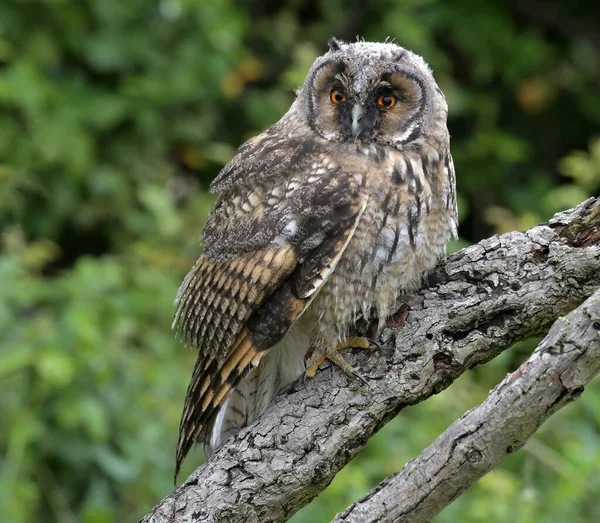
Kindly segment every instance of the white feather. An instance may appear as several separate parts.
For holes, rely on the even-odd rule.
[[[258,418],[280,390],[301,376],[305,369],[304,362],[304,357],[310,342],[310,332],[306,325],[302,326],[296,323],[288,331],[280,341],[270,349],[262,358],[258,367],[250,372],[238,385],[234,394],[228,398],[218,412],[208,442],[205,446],[205,452],[209,456],[242,428],[250,424]],[[244,416],[240,417],[240,410]]]
[[[210,440],[210,444],[211,449],[215,449],[222,444],[221,440],[221,433],[224,420],[230,401],[229,397],[222,406],[219,411],[212,429]]]

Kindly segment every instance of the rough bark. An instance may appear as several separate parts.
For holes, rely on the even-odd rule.
[[[468,412],[453,424],[418,457],[406,465],[402,471],[389,477],[367,495],[333,520],[338,523],[427,522],[510,454],[521,448],[542,423],[561,408],[581,395],[586,384],[600,372],[600,291],[598,291],[565,318],[558,319],[530,358],[499,384],[482,404]]]
[[[160,503],[142,520],[149,523],[180,522],[257,522],[284,521],[311,500],[329,484],[337,472],[361,450],[371,436],[405,406],[415,404],[444,389],[463,372],[492,358],[518,341],[546,333],[555,320],[579,305],[600,287],[600,199],[591,199],[543,224],[525,232],[515,232],[493,237],[453,254],[440,264],[420,291],[403,300],[411,310],[403,327],[385,329],[381,335],[382,349],[374,351],[352,351],[344,356],[368,378],[369,387],[357,380],[349,380],[337,369],[325,366],[308,384],[300,380],[279,396],[259,420],[230,440],[206,463],[197,469],[188,480]]]

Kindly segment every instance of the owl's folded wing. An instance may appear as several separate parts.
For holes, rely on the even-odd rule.
[[[238,382],[285,333],[306,308],[333,270],[353,236],[366,204],[351,175],[337,172],[328,172],[308,183],[289,177],[282,181],[250,190],[246,187],[228,191],[222,195],[210,217],[203,236],[205,251],[182,283],[177,299],[177,309],[174,322],[186,343],[199,348],[199,355],[187,393],[180,428],[176,467],[177,473],[192,444],[205,435],[206,428]]]

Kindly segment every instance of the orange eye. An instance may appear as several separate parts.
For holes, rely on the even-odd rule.
[[[333,103],[341,103],[346,101],[346,96],[342,91],[335,89],[331,92],[330,98]]]
[[[389,108],[393,107],[396,103],[398,98],[394,95],[383,95],[379,97],[377,101],[378,105],[388,108]]]

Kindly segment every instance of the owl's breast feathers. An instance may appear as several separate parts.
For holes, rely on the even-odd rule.
[[[354,176],[368,198],[367,206],[349,246],[308,312],[319,330],[330,337],[340,333],[360,316],[369,319],[375,309],[380,320],[384,320],[392,311],[397,297],[401,292],[413,290],[420,284],[423,277],[435,264],[442,253],[450,236],[456,236],[457,227],[453,164],[449,152],[424,146],[420,149],[406,152],[370,145],[357,147],[357,153],[362,157],[363,173]]]
[[[319,297],[326,294],[334,302],[333,292],[360,279],[361,289],[373,287],[373,275],[403,261],[404,252],[416,259],[436,258],[455,222],[453,176],[449,154],[413,155],[382,147],[356,144],[335,144],[321,139],[289,115],[274,127],[241,147],[236,156],[215,181],[212,188],[221,192],[203,233],[204,253],[182,283],[177,299],[177,310],[174,322],[186,343],[200,350],[186,397],[177,453],[177,471],[194,441],[204,436],[219,407],[244,375],[258,364],[264,352],[274,345],[305,310],[331,305]],[[368,299],[376,301],[373,291]],[[392,285],[395,273],[386,285]]]

